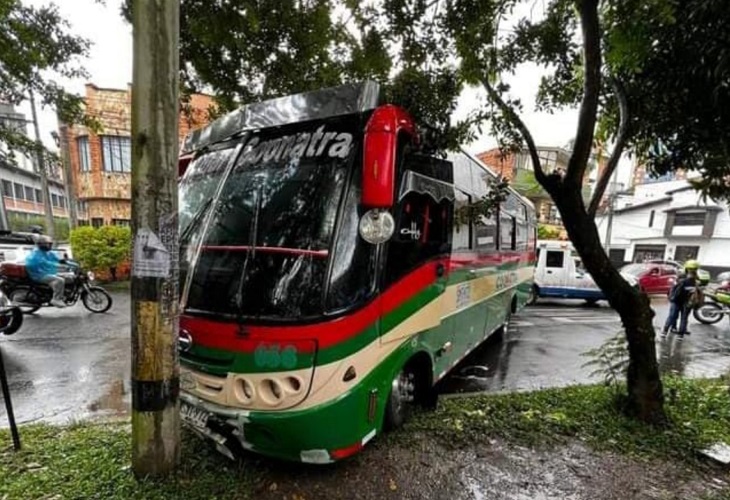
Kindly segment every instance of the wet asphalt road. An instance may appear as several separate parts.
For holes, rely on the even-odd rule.
[[[16,420],[20,423],[38,422],[63,423],[95,417],[124,414],[129,409],[130,363],[130,304],[129,293],[112,293],[113,305],[109,312],[102,314],[89,313],[80,303],[68,309],[44,308],[34,315],[26,316],[22,328],[14,335],[9,337],[0,335],[0,346],[8,376]],[[0,427],[8,427],[4,404],[0,409]]]
[[[130,403],[130,301],[127,293],[113,293],[114,305],[108,313],[100,315],[89,313],[80,305],[64,310],[44,309],[35,315],[27,317],[21,330],[12,337],[0,336],[0,344],[8,373],[16,418],[21,423],[38,422],[65,423],[75,420],[126,414]],[[468,357],[439,385],[442,392],[502,391],[523,390],[590,382],[592,368],[582,366],[589,360],[581,354],[600,345],[619,331],[620,323],[616,314],[607,307],[585,307],[580,302],[562,301],[541,301],[538,305],[529,307],[513,319],[512,328],[504,338],[492,338]],[[664,340],[657,340],[657,350],[663,371],[672,370],[688,376],[716,376],[730,371],[730,323],[726,320],[715,326],[699,325],[690,319],[692,335],[680,344],[671,336]],[[655,325],[660,326],[667,313],[666,303],[659,301],[654,304],[657,314]],[[3,405],[0,409],[0,428],[8,425]]]
[[[542,299],[536,305],[528,307],[513,317],[510,329],[505,336],[493,336],[482,346],[469,355],[440,385],[441,393],[490,392],[530,390],[601,381],[601,376],[590,376],[596,370],[596,366],[585,366],[592,358],[584,354],[600,346],[621,331],[621,323],[617,313],[603,303],[594,307],[586,306],[583,301]],[[663,339],[657,334],[657,354],[662,372],[671,372],[689,377],[714,377],[730,372],[730,322],[726,319],[715,325],[701,325],[690,315],[688,330],[692,333],[681,342],[672,334]],[[668,305],[665,298],[655,298],[651,303],[655,311],[654,325],[659,333],[668,313]]]

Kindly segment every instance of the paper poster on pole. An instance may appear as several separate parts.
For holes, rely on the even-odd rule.
[[[157,235],[147,228],[142,228],[137,233],[134,244],[133,267],[133,275],[137,277],[142,277],[165,278],[169,276],[170,268],[170,255],[168,250]]]

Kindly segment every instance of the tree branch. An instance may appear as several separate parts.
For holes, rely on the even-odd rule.
[[[597,8],[598,0],[580,0],[579,4],[580,18],[583,39],[584,67],[584,74],[583,97],[580,108],[578,124],[575,142],[572,154],[569,161],[565,181],[575,187],[581,187],[593,143],[593,138],[599,99],[601,76],[600,29]]]
[[[618,102],[619,110],[620,122],[615,145],[603,173],[597,182],[595,191],[590,203],[588,210],[588,215],[594,218],[599,206],[602,198],[609,183],[611,177],[617,166],[624,149],[627,137],[628,130],[629,116],[628,103],[625,91],[621,83],[614,77],[609,77]]]
[[[487,77],[482,77],[480,80],[487,92],[489,97],[498,107],[502,113],[518,130],[522,136],[527,146],[533,166],[533,170],[536,178],[542,186],[547,188],[548,178],[542,167],[534,140],[528,128],[517,114],[502,98],[499,94],[489,82]]]

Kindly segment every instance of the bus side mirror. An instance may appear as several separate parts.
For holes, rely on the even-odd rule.
[[[403,109],[393,105],[385,105],[375,109],[366,126],[364,140],[362,174],[362,203],[365,208],[372,209],[389,209],[395,204],[395,176],[397,152],[399,134],[404,133],[408,134],[413,141],[418,141],[415,124],[411,116]]]

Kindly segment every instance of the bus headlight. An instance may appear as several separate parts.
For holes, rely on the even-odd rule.
[[[381,209],[372,209],[365,213],[362,217],[359,224],[359,232],[362,238],[367,242],[373,244],[378,244],[386,242],[393,235],[395,227],[395,223],[392,215],[387,210]]]

